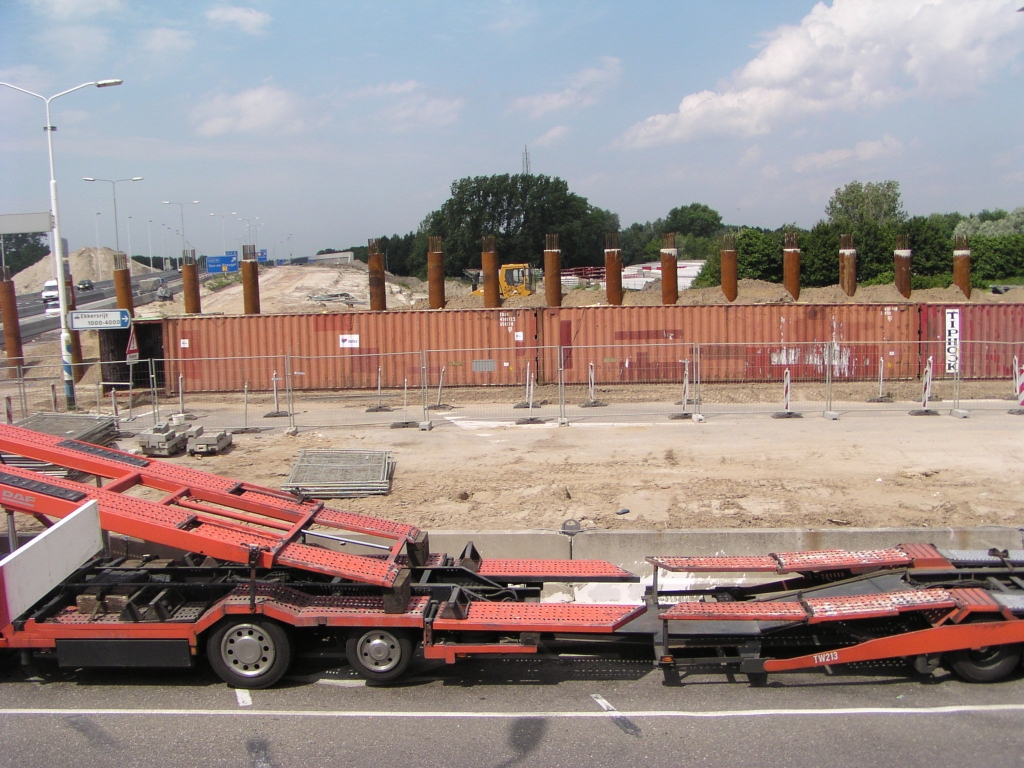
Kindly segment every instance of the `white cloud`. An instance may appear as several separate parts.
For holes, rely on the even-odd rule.
[[[747,150],[737,163],[737,165],[741,167],[755,163],[759,160],[762,154],[761,148],[757,145],[753,145],[747,149]]]
[[[150,29],[143,34],[143,46],[151,53],[156,54],[175,53],[187,51],[195,46],[195,40],[189,32],[165,27]]]
[[[794,162],[793,167],[796,172],[815,171],[844,165],[851,161],[867,161],[896,154],[902,150],[902,143],[892,136],[886,135],[879,141],[860,141],[852,148],[833,149],[822,153],[811,153],[797,158]]]
[[[107,53],[111,44],[109,32],[106,28],[84,25],[69,25],[49,28],[40,33],[37,38],[42,46],[49,49],[57,55],[70,60],[77,61],[92,59]]]
[[[538,118],[550,112],[570,107],[588,106],[596,103],[607,88],[619,80],[622,70],[621,59],[605,55],[602,59],[603,67],[585,69],[575,75],[565,90],[517,98],[511,105],[510,110],[526,112],[530,118]]]
[[[443,126],[456,122],[465,100],[461,98],[450,98],[432,97],[424,93],[418,93],[400,101],[384,111],[384,117],[392,130],[398,131],[425,126]]]
[[[416,91],[424,87],[422,84],[414,80],[409,80],[404,82],[395,82],[363,87],[353,92],[351,96],[362,98],[389,96],[399,94],[405,94]]]
[[[536,11],[517,2],[505,1],[493,21],[487,25],[486,29],[502,34],[514,34],[535,24],[540,15]]]
[[[273,85],[267,85],[262,87],[244,91],[234,95],[219,95],[199,106],[193,111],[192,118],[196,125],[196,133],[203,136],[216,136],[228,133],[294,133],[302,130],[304,122],[300,114],[299,100],[293,95]]]
[[[31,0],[31,5],[39,12],[56,20],[64,20],[89,17],[100,13],[120,11],[124,6],[123,0]]]
[[[533,141],[533,145],[544,147],[549,146],[555,143],[569,132],[568,126],[555,126]]]
[[[750,136],[769,133],[782,123],[825,112],[875,109],[910,96],[949,98],[975,92],[982,83],[1019,54],[1024,43],[1018,33],[1024,23],[1024,16],[1013,13],[1018,0],[835,0],[831,7],[819,2],[798,25],[785,25],[772,32],[765,47],[718,91],[707,90],[685,96],[676,112],[655,115],[632,126],[623,136],[624,145],[636,147],[691,140],[703,135]]]
[[[220,25],[234,25],[243,32],[252,35],[264,34],[272,18],[269,14],[252,8],[236,6],[220,6],[208,10],[205,15],[208,21]]]

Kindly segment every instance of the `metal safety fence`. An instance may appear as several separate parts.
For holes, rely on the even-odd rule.
[[[850,342],[698,344],[666,341],[606,345],[454,349],[396,353],[351,353],[328,356],[277,355],[104,362],[86,365],[76,388],[78,411],[119,416],[122,423],[146,428],[175,414],[202,419],[207,428],[253,430],[285,426],[298,429],[351,426],[422,427],[445,423],[479,427],[494,424],[626,423],[739,415],[828,415],[944,409],[959,413],[1013,411],[1024,388],[1024,342],[960,341],[953,345],[936,342]],[[58,357],[36,357],[0,378],[0,390],[9,418],[16,420],[37,412],[66,410],[61,364]],[[224,382],[243,382],[241,390],[225,391]]]

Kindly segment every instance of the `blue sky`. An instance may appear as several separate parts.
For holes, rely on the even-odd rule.
[[[110,186],[83,182],[82,176],[117,179],[143,175],[145,181],[118,185],[121,247],[125,248],[129,215],[133,253],[149,253],[148,226],[156,253],[172,248],[179,210],[160,201],[202,201],[184,211],[186,236],[201,253],[222,253],[222,212],[228,250],[237,247],[246,218],[260,217],[259,245],[282,255],[307,253],[365,242],[367,237],[409,231],[446,199],[451,182],[462,176],[520,172],[523,147],[529,145],[533,172],[560,176],[592,203],[619,213],[623,225],[657,218],[673,207],[699,201],[718,209],[727,222],[767,226],[817,222],[833,189],[851,180],[897,179],[910,214],[1024,205],[1024,13],[1015,13],[1022,0],[788,0],[692,2],[254,2],[240,3],[109,0],[3,0],[0,4],[0,79],[48,96],[92,79],[124,78],[120,88],[85,89],[52,102],[62,226],[72,248],[114,241]],[[49,208],[43,102],[0,86],[0,214]]]

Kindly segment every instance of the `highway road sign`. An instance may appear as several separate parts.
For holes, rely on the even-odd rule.
[[[238,272],[238,259],[237,254],[232,255],[229,251],[229,254],[224,256],[207,256],[206,269],[208,273],[225,272]]]
[[[131,316],[127,309],[115,309],[113,310],[83,311],[73,311],[68,313],[71,330],[128,329],[131,325]]]

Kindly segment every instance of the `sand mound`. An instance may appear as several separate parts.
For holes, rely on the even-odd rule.
[[[114,249],[104,248],[98,250],[94,248],[81,248],[69,254],[68,260],[71,273],[74,282],[84,279],[89,279],[95,282],[112,279]],[[13,278],[17,294],[32,293],[41,290],[46,280],[52,279],[55,275],[55,267],[52,255],[48,254],[43,259],[18,273]],[[133,261],[131,265],[132,273],[136,275],[159,271]]]

